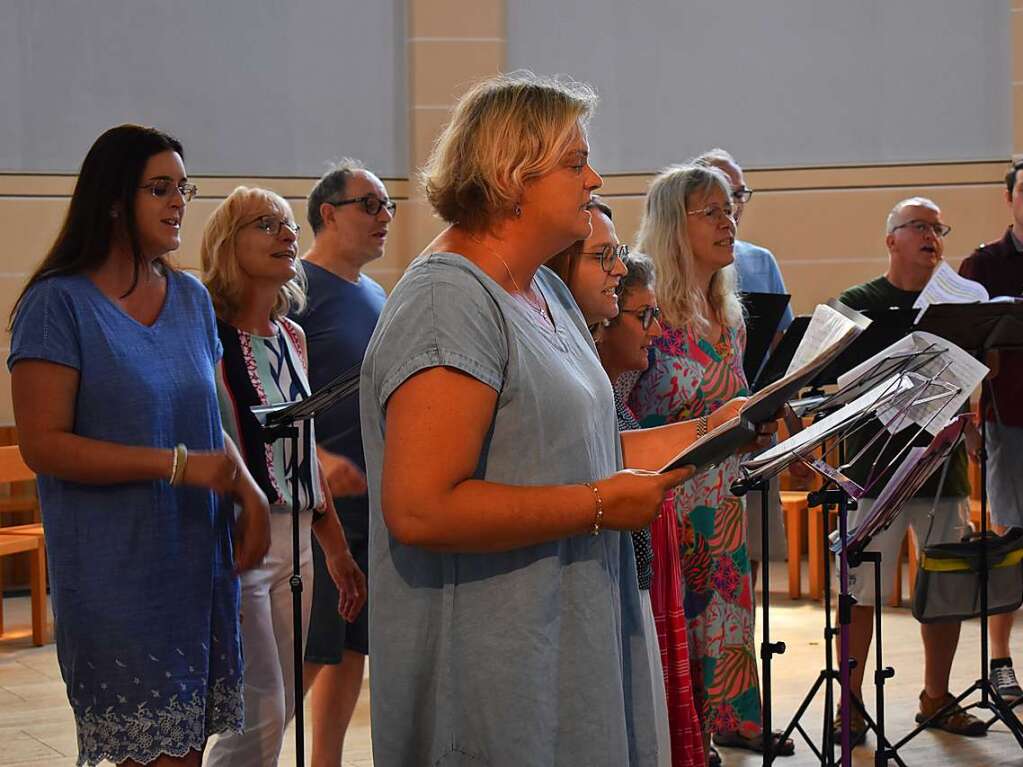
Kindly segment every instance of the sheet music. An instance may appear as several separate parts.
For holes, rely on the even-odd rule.
[[[851,336],[854,337],[871,323],[867,318],[832,299],[826,304],[820,304],[815,308],[808,327],[786,371],[786,377],[802,369],[826,353],[833,347]]]
[[[871,323],[869,319],[837,302],[818,306],[785,376],[754,394],[742,407],[741,413],[755,424],[771,419],[776,412],[816,375],[829,364]],[[806,361],[794,367],[801,350]]]
[[[865,413],[914,389],[916,384],[908,377],[900,375],[891,377],[847,405],[742,464],[749,474],[753,472],[768,474],[776,468],[782,468],[792,462],[793,457],[811,452],[821,441],[864,416]]]
[[[933,435],[937,433],[940,426],[949,422],[958,412],[987,374],[989,369],[955,344],[927,332],[915,331],[873,357],[839,377],[838,381],[840,388],[851,384],[878,364],[896,355],[918,353],[938,349],[943,353],[926,360],[910,374],[931,382],[929,388],[918,401],[901,414],[891,407],[878,408],[878,416],[893,434],[913,423],[924,428]]]
[[[964,414],[952,419],[943,425],[927,447],[913,447],[873,503],[869,514],[856,529],[848,531],[848,547],[866,545],[873,536],[890,525],[907,500],[911,499],[934,472],[948,457],[963,436],[968,415]],[[841,542],[836,535],[832,537],[831,548],[837,553],[841,548]]]
[[[947,262],[941,261],[933,272],[930,279],[914,303],[912,307],[923,309],[932,304],[964,303],[987,302],[990,298],[987,290],[979,283],[960,276]]]

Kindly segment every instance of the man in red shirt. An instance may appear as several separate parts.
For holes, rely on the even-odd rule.
[[[997,352],[987,363],[993,370],[982,387],[981,416],[986,420],[987,432],[986,449],[988,454],[987,471],[991,521],[996,532],[1003,533],[1010,527],[1023,527],[1023,390],[1023,352]],[[983,284],[991,296],[1023,296],[1023,160],[1017,160],[1005,177],[1006,187],[1005,198],[1012,217],[1012,223],[1002,239],[979,246],[960,266],[960,275]],[[1022,697],[1023,693],[1013,671],[1009,643],[1014,614],[1010,612],[992,616],[989,623],[991,642],[991,679],[996,689],[1008,703]]]

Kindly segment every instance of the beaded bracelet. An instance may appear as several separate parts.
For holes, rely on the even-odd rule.
[[[600,534],[602,520],[604,515],[602,498],[596,486],[590,483],[582,483],[593,492],[595,503],[595,513],[593,525],[591,533],[594,537]]]

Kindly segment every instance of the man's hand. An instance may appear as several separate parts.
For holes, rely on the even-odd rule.
[[[335,497],[364,495],[368,489],[365,474],[349,459],[341,455],[330,452],[322,448],[317,448],[321,471],[328,484],[331,495]]]
[[[367,595],[367,585],[365,576],[347,548],[340,554],[326,559],[327,569],[339,592],[338,612],[349,623],[353,622],[358,616],[366,601]]]

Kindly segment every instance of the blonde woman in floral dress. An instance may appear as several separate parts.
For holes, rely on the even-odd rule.
[[[637,247],[654,259],[658,276],[656,291],[662,313],[663,335],[655,341],[652,363],[633,389],[629,403],[644,427],[707,417],[731,399],[749,395],[742,365],[745,330],[732,267],[735,229],[728,179],[717,169],[692,166],[670,166],[651,185]],[[691,667],[705,740],[714,732],[716,744],[757,750],[762,749],[760,696],[754,638],[753,602],[743,502],[729,491],[742,457],[734,456],[681,485],[665,499],[665,510],[676,514],[683,529],[684,605],[689,633]],[[792,753],[792,743],[778,744],[776,753]],[[709,747],[711,764],[717,756]]]

